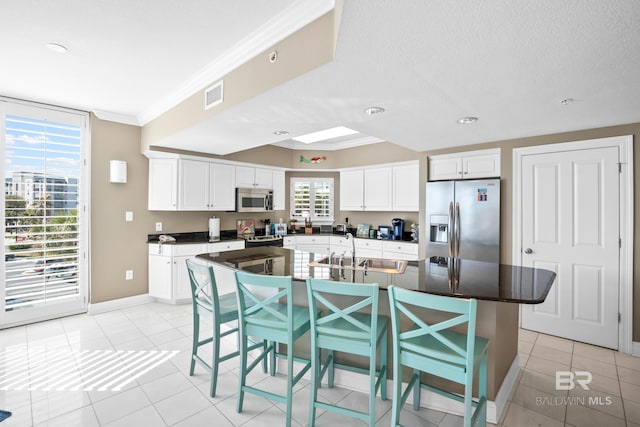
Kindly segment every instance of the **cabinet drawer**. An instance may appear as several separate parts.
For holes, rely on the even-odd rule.
[[[286,247],[294,247],[296,244],[296,237],[284,237],[283,240],[283,246]]]
[[[333,246],[351,246],[351,243],[346,237],[342,236],[330,236],[330,245]]]
[[[384,242],[383,249],[383,253],[392,252],[398,252],[416,256],[418,255],[418,244],[413,243],[395,242]]]
[[[355,241],[355,245],[356,249],[360,248],[361,249],[375,249],[382,250],[382,243],[384,243],[380,240],[370,239],[364,239],[356,238]]]
[[[315,236],[313,235],[309,236],[309,235],[305,236],[301,235],[296,237],[296,244],[320,244],[329,245],[329,240],[330,242],[329,236]]]
[[[207,252],[211,253],[216,252],[221,252],[234,250],[245,249],[245,244],[244,240],[235,240],[233,241],[227,241],[221,242],[209,243]]]

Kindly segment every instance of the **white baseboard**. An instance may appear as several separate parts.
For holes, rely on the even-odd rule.
[[[494,401],[487,400],[487,422],[497,424],[504,414],[507,404],[507,400],[516,382],[519,371],[519,360],[517,354],[509,370],[506,375]],[[421,401],[420,406],[422,407],[456,415],[463,415],[464,411],[464,407],[462,403],[445,397],[431,391],[422,389],[421,394]],[[367,375],[345,370],[335,369],[334,384],[339,387],[359,392],[368,394],[369,390],[369,385]],[[286,372],[286,359],[282,358],[277,358],[277,372]],[[388,380],[388,386],[389,394],[393,387],[392,380]],[[300,369],[302,364],[296,362],[294,369]],[[303,378],[310,380],[310,374],[308,371]],[[412,397],[408,397],[407,402],[412,401]],[[407,384],[403,383],[403,390]]]
[[[632,355],[635,356],[640,356],[640,342],[634,342],[636,341],[632,342]]]
[[[90,303],[87,311],[89,315],[99,314],[120,309],[153,302],[157,300],[147,294],[133,296],[99,303]]]

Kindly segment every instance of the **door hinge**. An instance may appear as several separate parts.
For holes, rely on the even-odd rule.
[[[619,238],[619,246],[620,250],[622,246],[622,240],[623,239]]]
[[[618,322],[621,323],[621,314],[619,311],[618,316]]]
[[[616,163],[618,164],[618,169],[619,173],[622,173],[622,163],[620,162]]]

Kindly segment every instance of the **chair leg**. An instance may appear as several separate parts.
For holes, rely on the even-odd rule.
[[[327,369],[328,371],[328,387],[333,389],[334,385],[335,362],[335,357],[334,350],[328,350],[328,357],[329,365]]]
[[[191,358],[189,375],[193,377],[194,373],[195,365],[196,361],[194,357],[197,353],[199,337],[199,315],[196,310],[194,310],[193,319],[193,331],[192,350],[192,354]]]
[[[392,402],[391,423],[392,426],[400,426],[400,413],[402,406],[402,367],[400,363],[394,357],[393,366],[394,373],[393,384],[393,398]]]
[[[308,427],[315,427],[316,407],[317,395],[320,381],[321,363],[322,360],[321,355],[321,350],[315,346],[313,341],[311,347],[312,348],[311,355],[311,391],[309,413],[309,420]]]
[[[376,361],[375,354],[376,350],[375,347],[372,351],[374,357],[370,357],[369,378],[369,426],[374,427],[375,423],[375,410],[376,388],[377,377],[376,374]]]
[[[287,346],[287,390],[286,413],[286,427],[291,427],[292,402],[293,386],[293,345],[291,344]]]
[[[218,327],[214,329],[214,335],[212,341],[213,347],[212,352],[211,376],[210,381],[210,396],[215,397],[217,385],[218,369],[219,365],[220,349],[220,329],[219,325],[215,325]]]
[[[487,389],[487,356],[486,352],[481,362],[479,373],[479,400],[481,403],[484,398],[484,404],[479,415],[479,420],[478,427],[486,427],[487,409],[486,397],[487,395],[486,391]]]
[[[242,333],[240,337],[239,360],[239,365],[240,369],[239,376],[239,385],[237,402],[236,409],[238,413],[242,412],[243,404],[244,393],[243,389],[246,384],[247,354],[247,338]]]
[[[271,376],[275,376],[276,366],[276,344],[274,341],[270,341],[269,343],[271,347],[270,354],[269,353],[270,363],[270,374]]]
[[[381,391],[381,398],[383,401],[387,400],[387,386],[388,374],[387,361],[388,363],[387,346],[388,334],[385,330],[383,337],[381,345],[381,356],[380,369],[384,371],[382,376]]]
[[[473,406],[472,403],[473,376],[473,370],[471,369],[467,371],[465,378],[464,403],[464,427],[471,427],[472,415]]]
[[[420,382],[421,372],[418,370],[414,370],[413,375],[413,388],[414,386],[413,395],[413,410],[418,411],[420,407],[421,395],[421,386]]]

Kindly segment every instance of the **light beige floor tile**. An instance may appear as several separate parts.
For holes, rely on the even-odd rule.
[[[523,369],[518,383],[549,394],[560,396],[565,396],[569,393],[565,390],[556,390],[556,381],[555,376],[528,369]]]
[[[627,354],[619,352],[614,352],[615,359],[618,366],[621,366],[626,368],[635,370],[640,371],[640,357]]]
[[[624,399],[623,402],[626,416],[627,420],[640,423],[640,403]]]
[[[528,360],[526,365],[526,369],[532,370],[553,376],[555,377],[557,371],[565,371],[570,369],[570,364],[565,364],[559,363],[545,359],[537,358],[539,357],[530,356]]]
[[[539,334],[536,332],[524,329],[519,329],[519,333],[518,337],[519,341],[523,341],[532,343],[536,343],[535,342]]]
[[[539,334],[536,341],[536,345],[542,345],[548,347],[554,348],[558,350],[570,353],[574,352],[573,351],[573,346],[574,342],[563,338],[552,336],[544,334]]]
[[[585,390],[578,386],[569,392],[569,398],[578,398],[581,405],[585,406],[598,411],[623,419],[625,418],[623,404],[621,397],[598,391],[593,389],[589,390]]]
[[[615,378],[613,378],[597,373],[592,373],[592,381],[587,385],[590,389],[606,393],[611,395],[621,397],[620,385],[619,381]]]
[[[632,401],[640,403],[640,386],[638,385],[627,383],[621,381],[619,384],[621,391],[623,399]]]
[[[592,375],[603,375],[611,378],[618,379],[618,372],[616,368],[615,364],[612,364],[599,361],[582,357],[574,354],[571,366],[572,370],[576,371],[577,370],[587,371],[592,373]]]
[[[537,342],[532,349],[530,354],[532,357],[536,357],[552,361],[566,365],[571,365],[572,357],[572,353],[561,350],[543,345]]]
[[[154,404],[155,408],[167,425],[171,425],[190,417],[212,406],[210,401],[195,388],[191,388],[186,390],[161,401]]]
[[[518,352],[521,353],[529,355],[534,346],[534,342],[522,341],[521,339],[518,343]]]
[[[517,388],[512,398],[512,402],[530,410],[541,413],[558,421],[564,421],[566,409],[566,397],[558,396],[540,391],[520,383]]]
[[[522,353],[518,353],[519,362],[519,366],[522,370],[526,365],[530,356],[529,354]]]
[[[232,427],[234,426],[216,407],[210,407],[174,425],[174,427],[200,427],[204,426],[227,427]]]
[[[587,358],[592,359],[598,360],[606,363],[615,364],[615,358],[613,350],[578,342],[574,343],[574,354]]]
[[[76,410],[69,412],[48,420],[42,425],[46,425],[48,427],[69,427],[73,426],[90,427],[99,427],[100,425],[94,412],[92,406],[87,406]],[[39,426],[39,423],[34,425]]]
[[[577,404],[572,404],[567,407],[566,420],[567,423],[575,426],[584,427],[625,427],[626,423],[624,419],[618,418],[608,414]]]
[[[502,425],[505,427],[551,427],[563,427],[563,422],[549,417],[540,412],[537,412],[522,406],[516,403],[511,403]]]
[[[162,418],[152,405],[128,415],[109,424],[105,425],[105,427],[124,427],[139,426],[152,427],[156,426],[160,427],[166,425]]]
[[[625,382],[640,386],[640,371],[635,370],[627,368],[620,366],[619,365],[617,369],[620,382]]]

